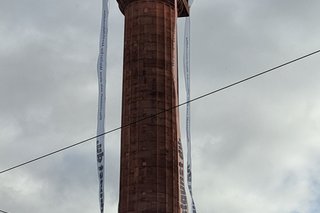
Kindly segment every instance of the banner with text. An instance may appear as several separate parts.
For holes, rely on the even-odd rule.
[[[184,163],[183,150],[181,140],[180,128],[179,107],[175,107],[176,118],[177,132],[177,138],[178,160],[178,175],[179,197],[178,196],[179,203],[179,213],[188,213],[188,205],[186,192],[185,187]],[[178,15],[177,6],[177,0],[175,0],[175,18],[174,25],[172,26],[175,30],[174,34],[173,51],[174,54],[172,59],[174,63],[172,68],[173,74],[174,83],[176,100],[175,106],[178,106],[179,102],[178,95],[178,85],[177,81],[178,77],[177,54],[178,47],[177,40],[177,19]]]
[[[105,117],[106,85],[106,68],[107,62],[106,58],[107,54],[107,45],[108,27],[109,5],[109,0],[102,0],[102,11],[101,26],[99,48],[99,53],[97,67],[99,96],[98,94],[98,105],[97,128],[97,135],[98,135],[96,143],[97,155],[97,164],[99,184],[99,196],[100,212],[103,213],[104,211],[104,184],[105,158],[104,147]]]
[[[184,62],[183,64],[184,68],[185,84],[186,90],[186,99],[187,103],[186,108],[186,128],[187,148],[187,182],[192,204],[192,213],[196,213],[196,209],[192,190],[192,169],[191,148],[191,127],[190,129],[191,121],[190,100],[190,24],[190,13],[188,18],[186,16],[185,23],[184,45],[184,58],[183,56]],[[193,0],[189,0],[189,5],[191,9],[191,5],[193,2]]]

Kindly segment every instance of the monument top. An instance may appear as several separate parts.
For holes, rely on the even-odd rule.
[[[185,17],[189,16],[189,9],[188,0],[177,0],[178,6],[177,4],[178,13],[178,17]],[[141,0],[117,0],[120,9],[123,14],[126,8],[130,3],[138,1],[143,1]],[[148,0],[151,1],[161,1],[171,5],[174,6],[174,4],[175,0]],[[145,1],[147,0],[142,0]]]

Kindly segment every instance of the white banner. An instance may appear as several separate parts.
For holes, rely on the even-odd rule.
[[[183,150],[181,140],[180,128],[179,107],[175,108],[176,114],[177,136],[178,159],[178,174],[179,196],[179,207],[180,205],[179,213],[188,213],[188,208],[187,197],[185,188],[184,163]],[[177,19],[178,15],[177,6],[177,0],[175,0],[175,25],[173,26],[175,30],[174,35],[173,51],[174,55],[172,60],[174,61],[172,69],[173,71],[173,79],[175,79],[174,83],[176,100],[175,106],[179,105],[178,92],[178,87],[177,83],[178,75],[178,71],[177,60],[178,62],[177,53],[178,48],[177,39]]]
[[[108,22],[109,8],[109,0],[102,0],[102,10],[101,27],[99,47],[99,54],[97,66],[98,82],[99,87],[98,104],[97,131],[97,135],[98,135],[96,144],[97,152],[97,162],[99,185],[99,194],[100,212],[103,213],[104,211],[104,179],[105,163],[104,165],[105,158],[104,149],[105,115],[106,86],[106,68],[107,60],[106,62],[107,48]]]
[[[192,213],[196,213],[196,209],[193,197],[192,188],[192,169],[191,148],[191,131],[190,127],[191,123],[190,102],[190,15],[189,13],[189,17],[186,17],[185,21],[185,25],[184,46],[184,58],[183,56],[184,62],[184,74],[185,78],[186,96],[187,103],[186,108],[186,128],[187,148],[187,182],[192,204]],[[189,0],[189,5],[191,9],[191,5],[193,2],[193,0]]]

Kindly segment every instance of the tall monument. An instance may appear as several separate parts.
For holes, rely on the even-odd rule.
[[[176,25],[178,17],[188,16],[189,9],[187,0],[117,0],[121,11],[125,17],[124,57],[123,74],[122,122],[121,142],[120,190],[119,213],[182,213],[187,211],[186,199],[183,174],[183,158],[181,144],[179,140],[179,121],[177,109],[171,110],[154,117],[145,119],[139,122],[134,122],[176,106],[178,102],[178,93]]]

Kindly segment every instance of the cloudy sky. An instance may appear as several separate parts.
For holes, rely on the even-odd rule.
[[[194,195],[199,213],[320,213],[320,119],[319,78],[320,55],[316,55],[272,73],[198,101],[192,104],[192,127]],[[100,25],[101,1],[69,0],[0,0],[0,170],[4,169],[95,135],[97,107],[97,88],[96,65]],[[293,0],[195,0],[192,9],[192,98],[214,90],[248,76],[311,52],[320,48],[320,0],[299,1]],[[98,212],[98,184],[95,157],[95,142],[93,141],[0,175],[0,209],[13,213],[31,212],[36,213]],[[123,40],[123,17],[119,11],[115,0],[111,0],[107,90],[107,130],[120,126]],[[107,157],[106,212],[117,213],[119,178],[119,153],[120,141],[119,132],[107,135]],[[180,70],[180,103],[185,101],[182,70]],[[179,20],[179,30],[183,30],[183,20]],[[182,123],[185,108],[181,108]]]

